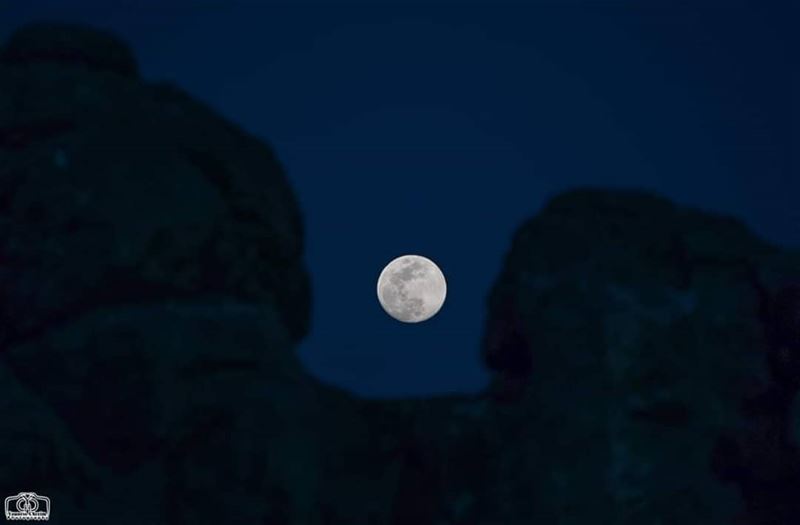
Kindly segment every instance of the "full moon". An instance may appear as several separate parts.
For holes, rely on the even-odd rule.
[[[377,293],[379,302],[388,315],[399,321],[407,323],[415,323],[424,321],[434,316],[441,308],[445,300],[447,287],[444,275],[436,264],[428,258],[417,255],[405,255],[392,260],[382,271],[377,282]]]

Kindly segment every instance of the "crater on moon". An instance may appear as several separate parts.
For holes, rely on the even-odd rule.
[[[417,255],[404,255],[393,260],[384,268],[379,277],[377,287],[377,293],[379,301],[384,310],[392,317],[402,322],[413,323],[424,321],[431,318],[442,308],[446,295],[446,282],[443,274],[437,265],[428,258]]]

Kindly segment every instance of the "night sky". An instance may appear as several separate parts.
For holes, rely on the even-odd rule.
[[[0,0],[0,38],[25,22],[43,20],[81,22],[112,30],[132,44],[146,79],[173,82],[274,146],[303,205],[307,234],[307,260],[314,292],[313,327],[299,351],[311,371],[321,379],[372,397],[474,391],[487,381],[478,357],[486,294],[498,272],[514,229],[554,194],[575,186],[632,187],[654,190],[679,202],[738,216],[770,241],[800,247],[800,178],[796,156],[797,70],[789,9],[745,8],[737,1],[687,8],[700,2],[644,2],[649,8],[628,7],[643,2],[557,1],[512,4],[465,2],[293,3],[218,1],[97,2]],[[436,260],[448,279],[448,301],[436,318],[417,326],[392,321],[380,308],[375,295],[376,276],[388,261],[403,253],[419,253]]]

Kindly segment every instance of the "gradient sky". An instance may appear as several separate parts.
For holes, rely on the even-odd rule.
[[[313,328],[299,352],[311,371],[320,378],[366,395],[383,397],[477,390],[487,381],[478,357],[486,294],[500,267],[514,229],[555,193],[582,185],[648,188],[683,203],[738,216],[771,241],[800,247],[800,177],[796,160],[797,70],[788,9],[746,8],[744,2],[647,2],[648,8],[632,8],[639,2],[561,1],[515,3],[445,2],[348,2],[134,1],[88,2],[0,0],[0,37],[29,20],[56,20],[86,23],[113,30],[133,45],[146,79],[174,82],[274,146],[303,205],[307,229],[307,258],[314,290]],[[413,327],[394,322],[379,309],[374,286],[382,265],[402,253],[421,253],[436,261],[448,278],[448,300],[439,316]]]

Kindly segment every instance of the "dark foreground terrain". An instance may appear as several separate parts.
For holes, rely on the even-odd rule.
[[[561,195],[518,229],[488,300],[483,353],[493,384],[481,396],[371,402],[318,383],[304,371],[293,349],[309,330],[311,293],[303,258],[302,214],[272,150],[173,86],[143,82],[130,50],[111,35],[69,26],[34,26],[17,31],[0,51],[0,496],[31,490],[52,498],[52,523],[88,524],[442,525],[613,524],[709,525],[731,523],[789,525],[800,515],[794,401],[800,369],[800,292],[789,285],[800,269],[800,256],[763,243],[738,221],[677,206],[653,195],[622,191],[582,190]]]

